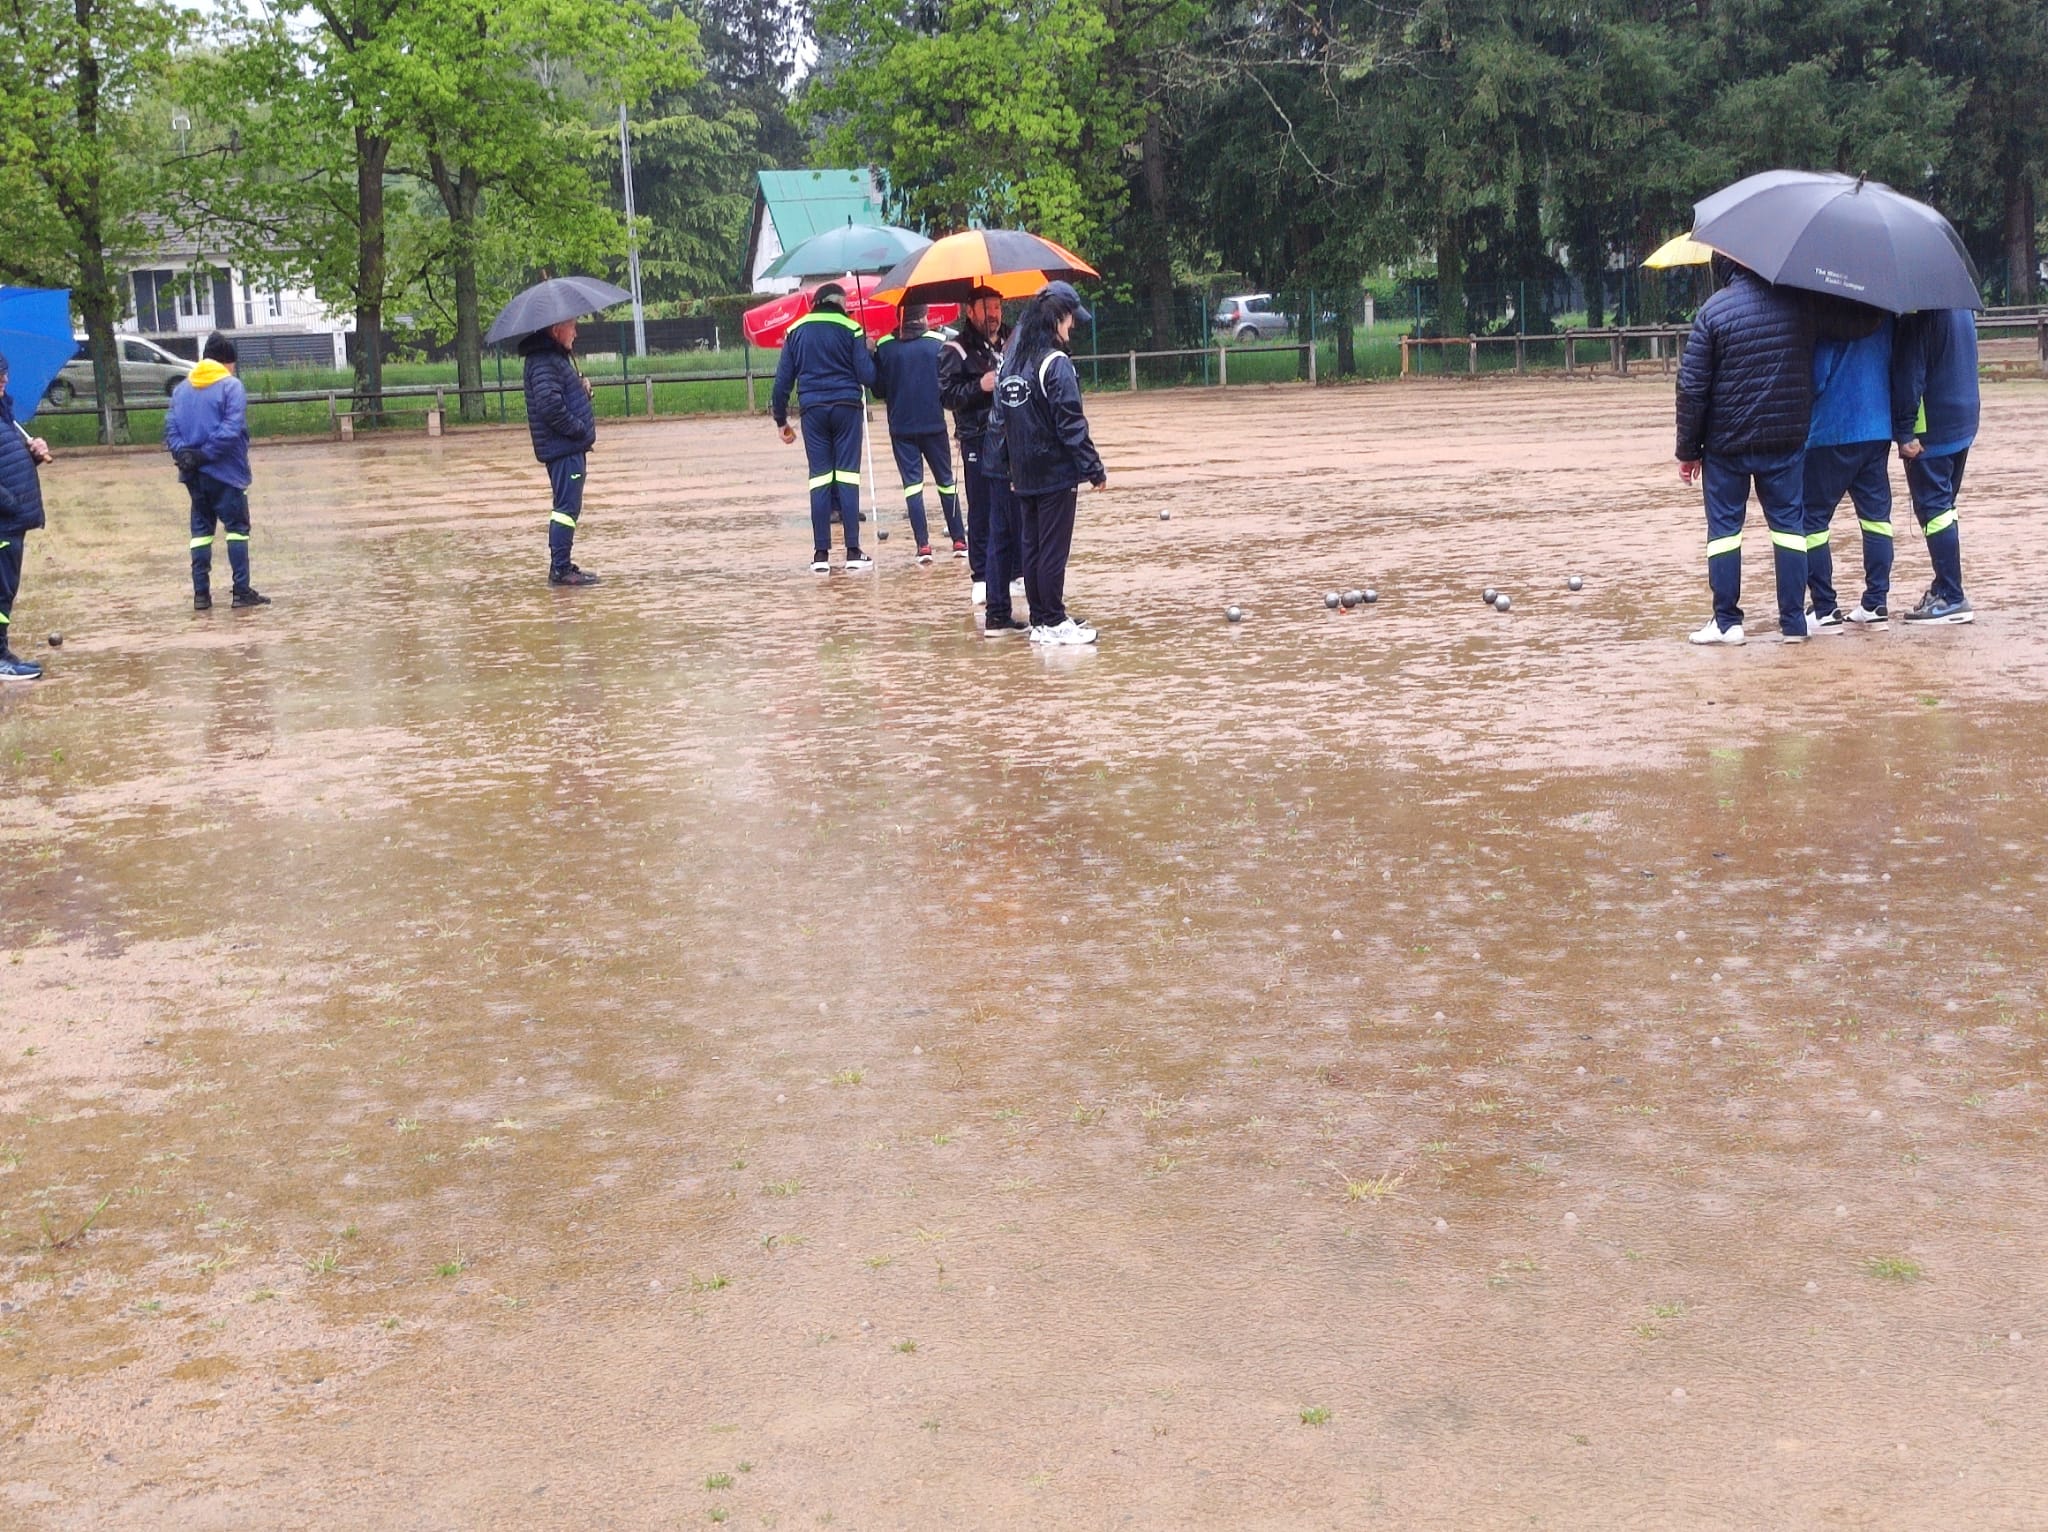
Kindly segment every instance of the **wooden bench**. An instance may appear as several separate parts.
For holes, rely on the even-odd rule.
[[[374,413],[381,416],[396,415],[421,415],[425,417],[426,434],[434,439],[442,436],[445,422],[445,401],[443,388],[436,388],[432,405],[388,405],[376,412],[363,412],[340,406],[340,394],[331,391],[327,397],[332,435],[340,441],[353,441],[355,434],[355,419],[358,413]]]

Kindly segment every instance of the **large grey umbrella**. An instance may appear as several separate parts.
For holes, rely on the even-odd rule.
[[[1880,183],[1836,173],[1775,170],[1747,178],[1695,204],[1692,238],[1724,253],[1770,282],[1840,296],[1896,313],[1948,308],[1981,309],[1977,273],[1957,232],[1939,212]]]
[[[567,276],[541,282],[515,296],[500,313],[484,337],[485,343],[495,343],[545,329],[562,321],[597,312],[631,299],[631,293],[602,280],[584,276]]]
[[[778,257],[762,274],[768,278],[806,278],[886,271],[901,260],[932,243],[928,238],[911,230],[887,225],[859,225],[850,222],[843,227],[825,230],[802,241]]]

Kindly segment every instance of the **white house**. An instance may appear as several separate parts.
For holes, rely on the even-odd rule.
[[[159,220],[149,219],[155,237],[142,254],[131,259],[123,278],[129,311],[117,328],[181,352],[192,346],[175,344],[182,336],[200,340],[217,330],[233,333],[245,362],[347,367],[344,336],[353,330],[353,315],[331,312],[310,289],[251,283],[220,245],[180,231]]]
[[[742,274],[750,292],[791,292],[802,284],[795,278],[765,278],[763,272],[787,249],[813,235],[848,223],[877,224],[882,221],[882,193],[874,170],[820,169],[785,171],[764,171],[757,173],[757,191],[747,244],[746,267]]]

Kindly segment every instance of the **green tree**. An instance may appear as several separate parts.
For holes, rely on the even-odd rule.
[[[86,328],[105,441],[127,441],[128,427],[113,330],[125,311],[118,258],[138,237],[137,215],[153,206],[159,189],[144,172],[128,133],[131,107],[143,86],[166,66],[172,47],[190,23],[186,12],[141,0],[5,0],[0,17],[7,36],[0,53],[0,275],[32,284],[68,287]]]

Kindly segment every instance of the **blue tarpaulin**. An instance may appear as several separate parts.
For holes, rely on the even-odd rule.
[[[78,348],[72,330],[68,290],[49,290],[0,286],[0,354],[7,356],[9,367],[8,393],[18,421],[31,419],[59,370],[73,358]]]

